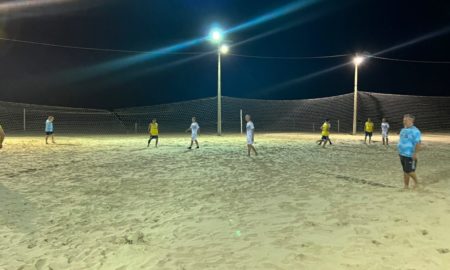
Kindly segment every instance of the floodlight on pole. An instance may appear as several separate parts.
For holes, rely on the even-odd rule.
[[[227,54],[229,51],[229,46],[225,44],[224,44],[220,46],[219,49],[220,53],[223,54]]]
[[[216,28],[216,29],[211,30],[210,35],[210,40],[215,43],[220,43],[223,39],[223,31],[220,29]]]
[[[358,66],[364,61],[364,57],[360,56],[355,56],[353,59],[353,61],[354,65]]]
[[[354,101],[353,120],[353,130],[352,134],[355,135],[356,135],[357,129],[357,117],[358,97],[358,66],[364,61],[364,57],[356,55],[353,59],[353,63],[355,67],[354,80]]]

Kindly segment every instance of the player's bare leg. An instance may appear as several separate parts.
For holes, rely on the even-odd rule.
[[[386,138],[386,146],[389,146],[389,140],[390,139]]]
[[[50,136],[46,135],[45,139],[45,143],[48,144],[48,137]]]
[[[147,146],[148,148],[151,142],[152,138],[150,137],[148,141],[148,144]]]
[[[158,146],[158,140],[160,139],[156,138],[155,148],[159,147]]]
[[[3,133],[0,133],[0,149],[3,147],[3,143],[5,136]]]
[[[256,150],[254,146],[250,144],[248,144],[248,156],[252,155],[251,154],[252,149],[253,151],[257,157],[257,155],[258,155]]]
[[[188,148],[188,149],[192,149],[192,148],[194,141],[195,140],[191,140],[191,143],[189,147]]]
[[[410,175],[408,173],[404,173],[404,189],[408,189],[409,187],[409,183]]]
[[[196,148],[198,149],[199,148],[199,144],[197,140],[195,140]],[[192,146],[192,145],[191,144],[191,146]]]
[[[416,189],[418,187],[418,183],[417,176],[415,172],[412,172],[407,175],[410,176],[413,180],[414,184],[413,189]]]
[[[55,142],[54,135],[51,135],[51,139],[53,144],[57,143]]]

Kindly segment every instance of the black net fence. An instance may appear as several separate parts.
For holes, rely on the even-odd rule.
[[[182,132],[189,127],[192,115],[196,117],[201,127],[203,133],[215,133],[217,128],[217,98],[207,98],[195,100],[151,106],[117,109],[112,111],[35,105],[4,102],[0,102],[0,123],[7,133],[30,133],[43,132],[45,121],[50,114],[55,117],[55,131],[59,134],[119,134],[146,133],[149,122],[155,117],[158,121],[161,133],[177,133]],[[318,132],[325,118],[330,118],[333,132],[348,133],[352,132],[353,110],[353,93],[331,97],[299,100],[268,100],[246,99],[227,97],[222,97],[222,129],[224,133],[238,133],[241,129],[241,115],[251,114],[258,132]],[[450,132],[450,97],[432,97],[383,94],[367,92],[359,92],[358,99],[358,131],[362,132],[364,123],[369,116],[374,122],[376,130],[380,130],[381,118],[386,117],[390,123],[392,132],[398,131],[402,126],[402,116],[407,113],[414,114],[416,118],[416,125],[424,132]]]

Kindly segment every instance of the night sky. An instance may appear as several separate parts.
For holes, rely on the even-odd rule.
[[[7,8],[4,0],[0,4],[0,36],[7,38],[74,46],[126,50],[149,51],[207,36],[211,25],[218,24],[226,30],[244,24],[291,3],[306,2],[305,6],[289,13],[228,34],[226,38],[231,44],[231,53],[262,56],[312,56],[363,53],[376,53],[450,26],[450,0],[408,1],[393,0],[343,1],[193,0],[153,0],[149,1],[117,0],[55,1],[46,0],[50,4]],[[72,49],[26,44],[0,40],[0,100],[18,102],[94,108],[113,108],[156,104],[215,96],[217,89],[217,58],[215,54],[193,55],[161,55],[149,57],[145,54],[132,54]],[[353,65],[346,65],[313,77],[308,75],[350,62],[351,57],[307,60],[289,60],[249,58],[227,55],[222,58],[222,88],[224,96],[271,99],[296,99],[320,97],[353,92]],[[422,64],[380,60],[371,58],[360,66],[359,90],[385,93],[450,96],[450,64]],[[439,35],[378,55],[383,57],[418,60],[450,61],[450,31],[444,31]],[[215,48],[210,42],[205,41],[173,52],[211,52]],[[142,60],[136,63],[129,63],[130,56]]]

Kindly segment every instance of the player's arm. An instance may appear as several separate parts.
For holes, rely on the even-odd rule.
[[[417,158],[417,153],[421,148],[421,135],[419,132],[417,135],[416,133],[415,140],[415,150],[413,155],[413,159],[416,160]]]
[[[190,128],[189,128],[184,131],[187,132],[188,132],[192,129]]]
[[[420,142],[416,144],[414,153],[413,155],[413,159],[416,160],[417,160],[417,154],[421,148],[421,144]]]

